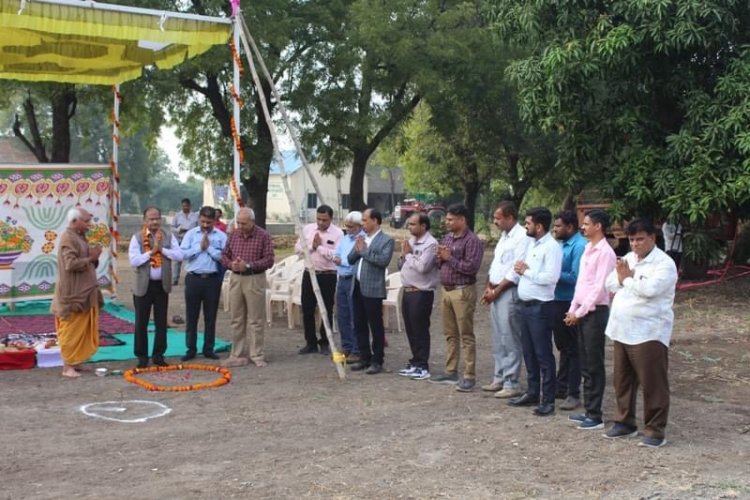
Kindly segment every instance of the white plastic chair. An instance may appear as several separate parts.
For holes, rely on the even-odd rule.
[[[386,289],[387,295],[383,303],[383,318],[384,326],[388,327],[390,323],[390,316],[389,314],[390,308],[394,308],[396,316],[397,329],[399,333],[403,332],[403,327],[401,309],[401,300],[403,291],[400,273],[396,272],[386,276]]]
[[[288,279],[288,276],[285,276],[285,273],[288,273],[291,269],[292,265],[300,260],[299,256],[294,254],[287,257],[275,264],[271,268],[266,271],[267,280],[270,286],[273,280],[277,278]]]
[[[295,283],[299,282],[299,287],[301,290],[301,284],[304,268],[304,260],[299,260],[289,266],[284,272],[282,277],[277,277],[269,285],[266,291],[266,316],[268,325],[272,325],[273,313],[272,303],[280,303],[287,311],[288,316],[292,306],[292,300],[295,287]]]

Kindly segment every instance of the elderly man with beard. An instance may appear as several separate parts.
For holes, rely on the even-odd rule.
[[[333,260],[337,267],[337,280],[335,304],[336,308],[336,315],[341,337],[341,344],[343,353],[346,357],[346,362],[350,364],[360,361],[358,341],[354,328],[353,313],[353,283],[354,279],[353,268],[348,261],[348,256],[355,244],[357,236],[362,233],[362,213],[358,211],[352,211],[345,217],[344,222],[346,233],[339,241],[334,254]]]

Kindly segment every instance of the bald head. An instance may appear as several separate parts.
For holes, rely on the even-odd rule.
[[[252,209],[245,207],[243,207],[238,210],[236,217],[236,225],[239,231],[244,235],[248,235],[252,230],[255,224],[255,217],[254,213]]]

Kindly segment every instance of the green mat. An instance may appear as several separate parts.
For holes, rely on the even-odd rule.
[[[135,359],[133,352],[134,336],[131,332],[127,334],[115,334],[114,336],[125,344],[117,346],[100,347],[88,362],[119,361]],[[9,306],[0,306],[0,315],[18,315],[49,314],[50,306],[50,301],[38,301],[34,302],[23,302],[15,304],[15,311],[10,311]],[[186,350],[185,343],[185,333],[169,328],[167,332],[167,350],[164,357],[178,357],[184,355]],[[120,304],[107,300],[104,305],[103,310],[116,317],[132,324],[134,323],[134,312]],[[215,344],[215,352],[225,352],[229,350],[231,344],[216,337]],[[150,354],[153,344],[154,323],[150,320],[148,329],[149,347]],[[201,346],[203,342],[203,332],[199,331],[197,345]]]

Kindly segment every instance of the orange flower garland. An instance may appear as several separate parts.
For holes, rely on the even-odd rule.
[[[145,252],[151,252],[151,246],[149,238],[149,233],[148,226],[144,224],[143,229],[143,245]],[[160,251],[155,254],[151,256],[150,260],[152,268],[156,269],[161,267],[162,261],[162,255]],[[161,231],[157,231],[155,238],[157,242],[160,242],[162,238]]]
[[[155,366],[144,368],[134,368],[126,371],[123,375],[126,381],[140,386],[149,391],[156,392],[185,392],[218,387],[228,384],[231,380],[231,371],[226,368],[218,366],[199,364],[178,364],[163,367],[159,366]],[[179,370],[194,370],[214,372],[220,373],[222,376],[211,382],[176,386],[164,386],[146,381],[137,377],[137,375],[145,373],[178,371]]]

